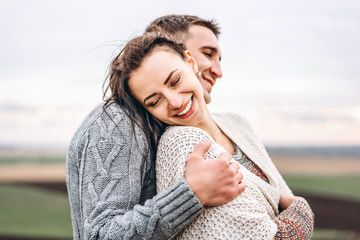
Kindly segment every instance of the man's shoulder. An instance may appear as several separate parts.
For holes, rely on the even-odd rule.
[[[85,141],[90,141],[90,144],[96,142],[100,139],[105,140],[109,140],[117,136],[130,137],[132,134],[132,126],[131,121],[124,111],[121,108],[118,104],[114,103],[110,104],[104,108],[104,103],[100,103],[93,109],[83,121],[75,133],[73,137],[71,142],[70,147],[76,147],[80,144]]]

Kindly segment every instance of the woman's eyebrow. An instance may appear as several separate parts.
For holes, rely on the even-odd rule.
[[[144,105],[146,101],[156,95],[158,93],[154,92],[156,93],[153,93],[148,96],[144,99],[143,103]]]
[[[174,72],[178,70],[178,68],[176,69],[171,72],[170,73],[164,82],[164,85],[166,85],[170,79]]]

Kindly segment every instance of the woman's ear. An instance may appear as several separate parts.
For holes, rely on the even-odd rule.
[[[187,58],[187,62],[191,67],[195,74],[198,72],[198,68],[197,64],[195,60],[192,56],[191,52],[189,50],[185,50],[185,53]]]

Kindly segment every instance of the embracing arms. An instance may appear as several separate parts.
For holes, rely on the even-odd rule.
[[[150,155],[147,147],[141,139],[141,134],[137,136],[140,141],[136,142],[134,135],[126,133],[123,128],[120,132],[117,128],[109,129],[102,129],[107,133],[103,136],[95,126],[85,133],[78,142],[72,142],[77,147],[69,149],[67,160],[67,181],[72,214],[74,239],[168,239],[179,231],[190,222],[203,208],[185,181],[179,181],[166,191],[161,194],[155,196],[155,180]],[[186,212],[178,212],[178,208],[187,208]]]
[[[143,135],[139,130],[132,131],[129,120],[123,112],[114,105],[107,110],[108,114],[102,113],[102,106],[98,107],[84,122],[75,135],[69,147],[66,165],[67,169],[67,184],[70,202],[74,239],[169,239],[185,228],[203,209],[201,202],[212,204],[209,198],[215,198],[223,193],[219,191],[210,194],[205,185],[197,182],[204,177],[199,174],[192,178],[195,173],[189,173],[190,180],[181,179],[160,194],[156,194],[155,174],[154,163]],[[228,197],[213,203],[215,205],[229,201],[237,195],[237,190],[229,191]],[[201,165],[201,156],[194,155],[188,159],[194,163],[194,168]],[[195,185],[199,187],[198,192],[200,197],[194,194],[189,185]],[[207,185],[215,185],[212,180]],[[206,147],[200,146],[200,152]],[[206,166],[202,166],[207,173]],[[218,174],[213,170],[211,174]]]

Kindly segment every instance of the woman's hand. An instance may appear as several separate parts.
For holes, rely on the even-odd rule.
[[[280,209],[284,210],[288,208],[291,204],[291,203],[297,199],[299,199],[302,197],[292,196],[287,194],[281,193],[280,194],[280,198],[279,205]]]

